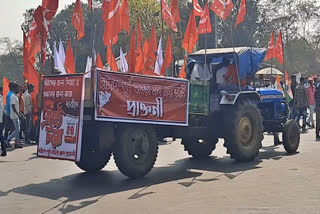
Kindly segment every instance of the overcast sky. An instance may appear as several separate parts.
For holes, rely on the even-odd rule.
[[[23,17],[23,13],[24,13],[26,9],[35,8],[42,3],[42,0],[1,0],[0,13],[0,26],[1,28],[0,33],[0,37],[8,37],[16,39],[22,41],[22,36],[21,25],[24,20]],[[59,10],[60,10],[66,7],[65,6],[70,4],[76,1],[77,0],[59,0]],[[82,0],[83,4],[87,1]]]

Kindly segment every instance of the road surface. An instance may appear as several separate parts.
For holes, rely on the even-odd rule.
[[[238,163],[230,159],[220,141],[210,159],[199,161],[191,159],[180,144],[179,140],[160,145],[158,159],[154,168],[145,178],[138,180],[128,179],[117,170],[113,160],[98,175],[89,175],[81,171],[71,162],[36,158],[36,146],[28,146],[8,152],[8,157],[0,157],[0,214],[53,213],[114,213],[132,214],[157,213],[194,214],[211,213],[262,214],[285,213],[320,213],[320,142],[315,141],[314,129],[302,135],[299,153],[292,155],[287,155],[282,146],[273,146],[273,137],[266,134],[259,157],[255,161],[248,163]]]

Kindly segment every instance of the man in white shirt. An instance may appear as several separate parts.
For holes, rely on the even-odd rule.
[[[13,93],[10,98],[10,118],[12,121],[14,125],[15,130],[13,131],[7,139],[7,143],[11,141],[14,137],[15,141],[15,148],[22,148],[19,141],[20,125],[19,117],[22,117],[21,113],[19,111],[19,100],[17,96],[17,94],[19,91],[18,84],[14,84],[13,89]]]
[[[32,115],[33,109],[31,96],[30,94],[34,91],[34,87],[32,84],[28,84],[27,87],[27,89],[24,94],[24,113],[26,120],[26,126],[25,139],[25,143],[30,143],[30,136],[32,125]]]
[[[0,137],[1,149],[2,151],[1,156],[6,156],[6,147],[3,136],[3,131],[4,125],[3,118],[4,108],[3,103],[3,99],[2,92],[3,94],[3,89],[4,88],[0,87]]]

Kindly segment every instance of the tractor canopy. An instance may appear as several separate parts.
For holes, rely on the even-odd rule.
[[[248,74],[255,74],[260,66],[265,57],[266,49],[262,48],[238,47],[234,48],[227,48],[207,49],[206,52],[204,48],[188,56],[188,69],[191,70],[190,68],[196,63],[205,64],[205,55],[207,64],[220,64],[227,60],[231,63],[237,63],[239,74],[239,78],[241,79],[245,78]]]

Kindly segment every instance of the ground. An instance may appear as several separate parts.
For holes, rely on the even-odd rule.
[[[307,133],[302,135],[299,153],[292,155],[287,155],[282,146],[273,146],[273,136],[266,135],[259,156],[255,161],[248,163],[237,163],[230,159],[220,141],[210,159],[200,161],[196,161],[189,157],[179,142],[169,142],[160,146],[159,155],[155,168],[144,179],[136,180],[128,179],[117,170],[113,161],[108,164],[101,173],[94,175],[89,175],[81,171],[71,162],[36,158],[36,146],[28,146],[24,148],[8,152],[8,156],[0,159],[0,214],[23,213],[121,213],[153,213],[182,213],[186,214],[219,213],[261,214],[286,213],[320,213],[320,154],[320,141],[315,141],[314,129]]]

